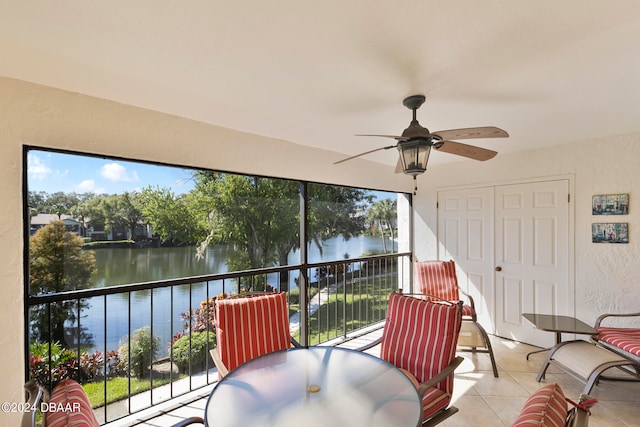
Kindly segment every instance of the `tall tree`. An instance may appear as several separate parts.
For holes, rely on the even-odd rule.
[[[208,172],[196,172],[196,190],[200,195],[200,205],[203,213],[210,219],[210,233],[204,243],[222,242],[241,245],[246,250],[235,253],[228,261],[230,268],[238,270],[271,266],[278,260],[278,247],[290,245],[290,239],[296,237],[298,224],[296,217],[299,209],[298,188],[294,182],[267,178]]]
[[[197,199],[194,195],[176,195],[168,189],[156,187],[146,187],[140,194],[140,203],[141,211],[145,219],[153,228],[154,234],[158,236],[162,242],[172,242],[179,245],[184,244],[192,244],[203,239],[207,232],[207,221],[205,216],[198,212]]]
[[[78,220],[82,223],[83,229],[86,229],[87,223],[91,216],[92,209],[90,208],[92,200],[96,199],[96,194],[92,193],[84,193],[79,196],[79,202],[75,205],[70,208],[70,213],[74,218]]]
[[[196,191],[200,198],[201,211],[209,217],[210,233],[202,242],[201,249],[210,243],[223,242],[235,244],[246,249],[235,254],[228,262],[231,269],[238,270],[288,264],[288,255],[300,247],[299,228],[300,221],[299,184],[295,181],[207,172],[198,172],[194,175]],[[310,238],[320,248],[323,240],[340,235],[347,239],[361,232],[365,221],[359,214],[370,199],[364,190],[326,185],[312,184],[309,188],[309,210],[308,227]],[[285,272],[280,279],[280,287],[287,287],[288,281]]]
[[[124,237],[132,239],[135,238],[135,227],[142,218],[142,214],[140,210],[137,193],[123,192],[125,193],[107,196],[103,197],[100,204],[107,226],[113,231],[120,229],[126,229],[127,231]]]
[[[385,233],[388,229],[392,245],[391,252],[395,252],[395,231],[397,220],[397,200],[384,199],[373,204],[367,212],[367,221],[372,225],[374,230],[379,230],[382,240],[384,251],[387,254],[386,238]]]
[[[39,230],[30,238],[29,247],[30,254],[29,287],[31,295],[36,295],[66,291],[84,289],[91,286],[91,277],[96,269],[95,258],[93,252],[82,250],[82,238],[70,232],[66,232],[62,221],[54,221]],[[32,307],[31,312],[31,318],[34,336],[41,342],[50,341],[57,341],[64,345],[66,343],[64,329],[64,325],[66,321],[76,322],[79,308],[77,301],[51,304],[49,312],[45,306]]]

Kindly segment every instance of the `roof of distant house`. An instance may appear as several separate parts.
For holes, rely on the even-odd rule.
[[[46,214],[40,213],[35,216],[31,217],[31,225],[45,225],[49,224],[53,221],[58,220],[62,220],[65,222],[72,222],[79,223],[79,221],[75,220],[71,215],[61,214],[59,218],[57,214]]]

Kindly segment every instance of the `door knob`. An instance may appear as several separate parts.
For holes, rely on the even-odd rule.
[[[502,268],[499,266],[498,265],[495,269],[496,272],[498,272],[502,271]]]

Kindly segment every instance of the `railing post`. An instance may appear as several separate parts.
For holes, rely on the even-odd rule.
[[[347,268],[347,263],[343,263],[342,274],[343,286],[342,284],[343,292],[343,304],[342,308],[343,322],[343,337],[346,338],[347,336],[347,326],[348,322],[347,315],[347,272],[346,274]]]

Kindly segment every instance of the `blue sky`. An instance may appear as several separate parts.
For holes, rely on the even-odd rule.
[[[140,190],[150,185],[165,188],[170,188],[174,193],[179,194],[187,192],[193,188],[193,183],[190,179],[190,171],[175,167],[170,167],[141,163],[41,151],[31,150],[28,155],[28,181],[29,191],[41,191],[52,193],[60,191],[68,193],[73,192],[80,193],[113,194]]]
[[[27,158],[28,186],[28,191],[52,193],[59,192],[72,193],[118,194],[128,191],[138,191],[148,186],[164,188],[169,188],[176,194],[181,194],[190,191],[194,186],[189,169],[151,164],[60,153],[46,151],[30,150]],[[385,198],[395,198],[395,193],[391,193],[374,191],[378,201]]]

